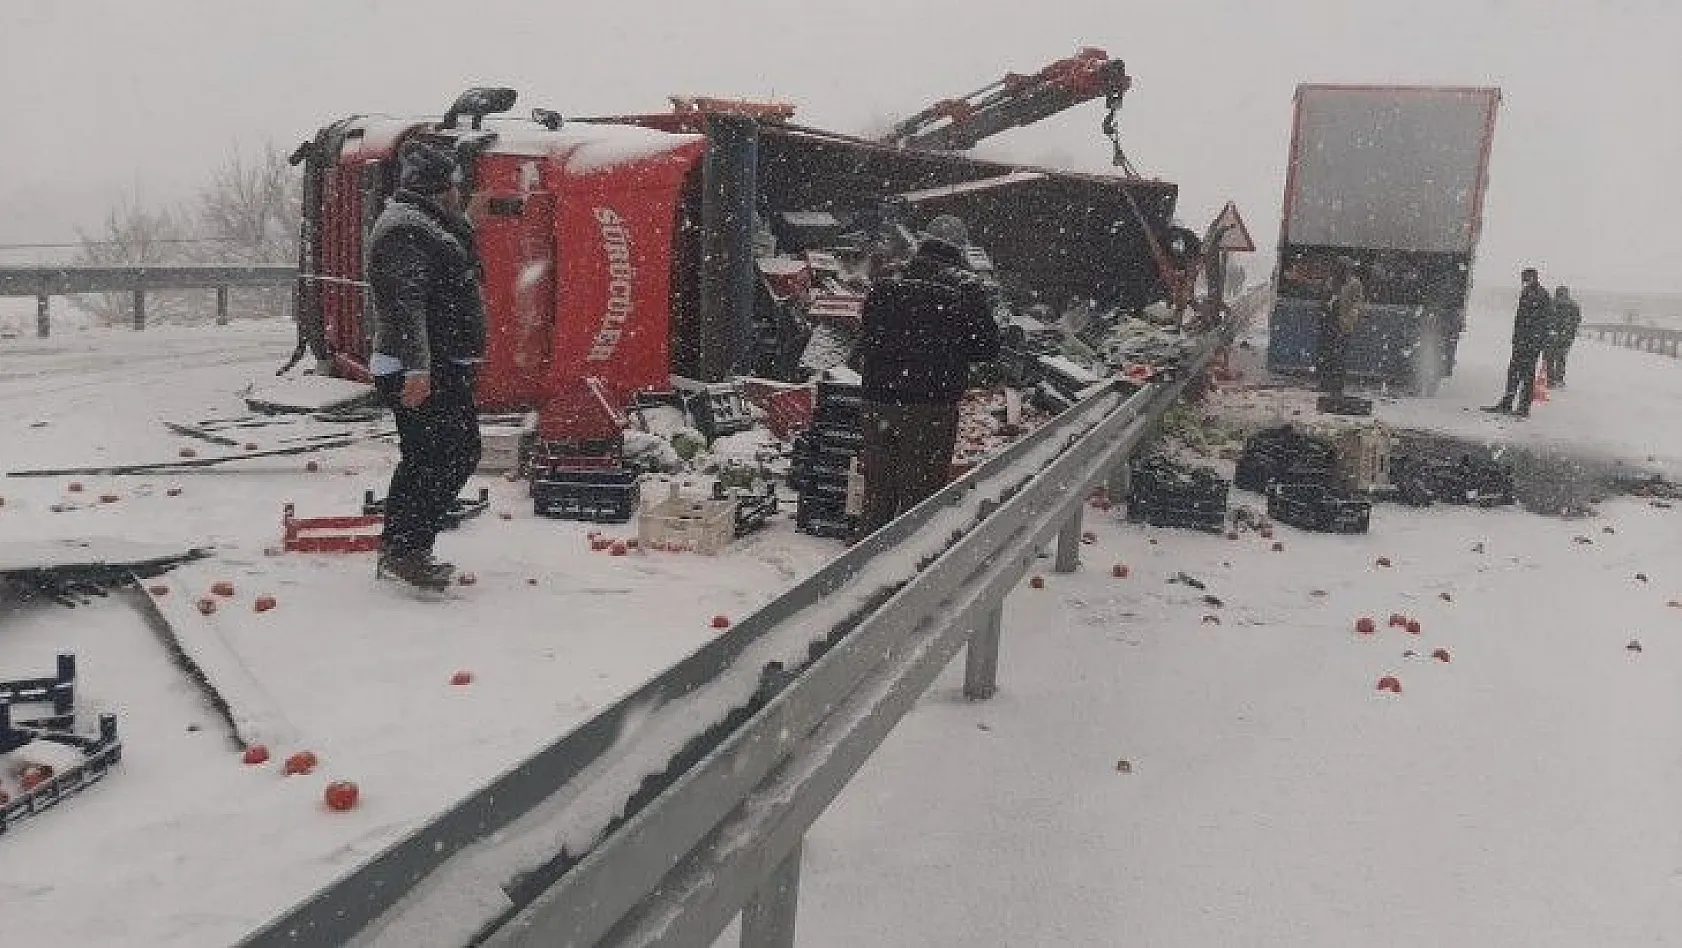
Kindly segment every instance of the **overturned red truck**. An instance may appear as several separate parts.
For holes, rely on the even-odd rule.
[[[670,114],[577,119],[539,108],[526,121],[492,117],[513,107],[513,89],[473,89],[463,94],[440,121],[356,115],[327,125],[292,156],[305,167],[297,315],[300,357],[307,348],[323,371],[366,380],[371,329],[363,281],[364,238],[396,182],[395,153],[404,140],[417,136],[443,143],[461,155],[475,202],[491,338],[478,395],[486,411],[535,410],[545,440],[580,441],[617,435],[621,410],[640,393],[669,391],[673,374],[710,383],[753,373],[753,343],[768,276],[760,262],[769,252],[799,258],[806,237],[776,225],[786,216],[819,213],[840,224],[879,219],[883,202],[898,202],[913,228],[937,215],[956,215],[993,259],[1008,299],[1063,305],[1078,299],[1106,308],[1135,309],[1168,296],[1161,260],[1177,195],[1175,184],[1132,177],[1027,169],[953,154],[868,141],[791,124],[791,109],[680,99]]]

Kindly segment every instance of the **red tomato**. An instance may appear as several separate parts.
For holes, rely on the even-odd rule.
[[[359,797],[359,787],[353,782],[340,780],[329,783],[325,789],[323,795],[324,803],[329,809],[341,812],[350,810],[357,805]]]

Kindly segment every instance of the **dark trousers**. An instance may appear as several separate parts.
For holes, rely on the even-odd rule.
[[[898,404],[865,401],[862,414],[864,440],[860,459],[865,482],[863,511],[858,535],[868,535],[906,512],[949,482],[958,418],[957,402]]]
[[[1529,412],[1534,395],[1535,377],[1537,366],[1542,354],[1542,345],[1533,343],[1514,343],[1510,360],[1506,386],[1499,404],[1500,409],[1525,413]],[[1516,394],[1518,398],[1516,406],[1514,400]]]
[[[1321,392],[1336,396],[1342,395],[1345,383],[1348,335],[1338,321],[1328,316],[1321,319],[1317,373],[1318,372]]]
[[[1571,339],[1550,344],[1543,353],[1546,363],[1548,380],[1550,384],[1564,383],[1567,359],[1572,343]]]
[[[386,498],[382,550],[397,555],[430,553],[447,514],[480,461],[481,445],[474,395],[476,372],[472,367],[452,366],[433,369],[431,398],[415,409],[401,404],[402,374],[376,377],[375,384],[383,402],[394,414],[400,440],[400,460],[393,473]]]

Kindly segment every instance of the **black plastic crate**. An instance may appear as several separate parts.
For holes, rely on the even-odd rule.
[[[1143,523],[1151,526],[1190,529],[1216,533],[1221,531],[1225,525],[1226,513],[1224,506],[1218,510],[1188,506],[1149,498],[1130,497],[1127,503],[1127,521],[1133,523]]]
[[[1343,416],[1371,416],[1373,404],[1370,399],[1349,395],[1325,395],[1318,398],[1316,404],[1318,412]]]
[[[1286,425],[1257,432],[1248,439],[1237,462],[1233,484],[1240,489],[1263,492],[1274,482],[1333,484],[1336,474],[1337,455],[1334,445]]]
[[[1230,484],[1212,469],[1177,465],[1160,458],[1152,458],[1135,463],[1132,470],[1129,503],[1136,500],[1161,507],[1175,507],[1225,514]]]
[[[818,536],[844,539],[850,537],[857,519],[846,514],[844,499],[838,501],[802,495],[796,506],[796,527],[799,531]]]
[[[1372,503],[1346,495],[1325,485],[1298,483],[1278,483],[1268,489],[1267,514],[1276,521],[1308,531],[1346,534],[1365,533],[1369,530]]]
[[[1455,504],[1467,504],[1487,507],[1509,505],[1516,502],[1516,491],[1511,467],[1492,460],[1463,456],[1454,461],[1424,460],[1408,456],[1398,456],[1391,461],[1391,480],[1403,502],[1423,506],[1433,501]]]
[[[534,479],[531,488],[535,513],[539,516],[604,523],[621,523],[629,521],[636,511],[640,495],[639,472],[623,469],[608,470],[555,470]]]

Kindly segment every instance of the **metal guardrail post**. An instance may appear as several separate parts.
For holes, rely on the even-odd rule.
[[[229,322],[228,311],[229,287],[219,285],[216,289],[216,325],[225,325]]]
[[[48,338],[50,334],[50,299],[48,295],[42,294],[37,297],[37,334],[39,338]]]
[[[966,649],[964,696],[972,700],[985,700],[991,698],[996,692],[997,669],[1002,626],[1003,605],[1001,600],[971,632]]]
[[[740,948],[793,948],[795,942],[801,862],[803,854],[803,839],[786,855],[752,899],[744,906],[741,917]]]
[[[146,324],[145,303],[145,290],[136,287],[133,291],[133,329],[138,330],[143,330]]]
[[[1080,563],[1080,550],[1082,535],[1084,501],[1077,501],[1073,506],[1073,511],[1063,525],[1059,532],[1054,562],[1054,573],[1072,573],[1078,570]]]

